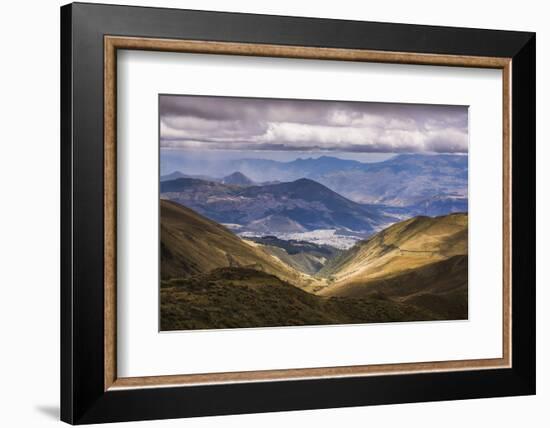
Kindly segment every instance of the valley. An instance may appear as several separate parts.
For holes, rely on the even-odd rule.
[[[283,240],[271,235],[260,237],[239,237],[227,228],[174,201],[161,200],[161,330],[231,328],[381,322],[395,322],[467,318],[467,214],[453,214],[436,218],[418,217],[397,223],[346,250],[299,240]]]

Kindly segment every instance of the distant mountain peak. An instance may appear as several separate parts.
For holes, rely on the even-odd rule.
[[[239,171],[236,171],[231,174],[222,178],[221,183],[226,184],[228,184],[246,186],[254,185],[255,183],[249,178],[245,175]]]
[[[278,185],[280,189],[285,189],[290,191],[297,190],[295,191],[306,192],[301,196],[307,199],[315,198],[316,195],[324,195],[322,196],[330,195],[334,197],[345,199],[340,195],[339,195],[324,185],[314,180],[307,178],[300,178],[296,180],[291,182],[282,183]]]
[[[186,177],[186,175],[182,172],[178,170],[179,171],[174,171],[168,174],[162,175],[161,174],[160,181],[167,181]]]
[[[305,184],[309,185],[313,185],[321,187],[326,187],[321,184],[311,179],[305,178],[300,178],[292,182],[293,183],[301,185],[305,185]]]
[[[327,155],[323,155],[318,157],[306,157],[304,158],[300,157],[290,162],[303,163],[324,163],[347,164],[353,164],[357,163],[360,164],[361,162],[353,160],[348,159],[344,159],[334,156]]]
[[[358,161],[350,159],[344,159],[339,157],[327,155],[322,155],[315,160],[323,162],[344,163],[348,163],[346,164],[355,163],[362,163]]]

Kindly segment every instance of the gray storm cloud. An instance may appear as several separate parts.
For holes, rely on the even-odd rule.
[[[359,152],[413,152],[466,153],[468,149],[468,107],[460,106],[302,100],[161,95],[159,103],[161,147],[206,149],[263,150],[327,150]]]

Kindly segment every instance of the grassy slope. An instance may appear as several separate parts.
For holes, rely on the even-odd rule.
[[[161,200],[161,279],[183,278],[198,274],[205,273],[221,267],[245,267],[267,272],[299,286],[305,287],[316,284],[317,280],[290,267],[268,253],[258,245],[252,243],[248,244],[224,227],[196,213],[192,210],[170,201]]]
[[[420,308],[428,309],[446,319],[465,319],[468,315],[468,299],[467,214],[452,214],[434,218],[424,217],[417,217],[394,225],[353,248],[328,264],[319,273],[328,277],[331,284],[319,291],[320,295],[354,298],[377,297],[414,305]]]
[[[267,273],[245,268],[221,268],[208,273],[184,279],[175,279],[162,282],[161,295],[161,330],[209,329],[338,324],[425,320],[439,319],[437,315],[428,310],[420,309],[414,306],[373,297],[353,299],[337,297],[327,298],[314,295],[303,291]]]
[[[348,251],[330,262],[318,273],[328,278],[336,285],[327,288],[323,293],[332,294],[339,292],[349,284],[359,281],[363,283],[393,276],[457,255],[467,255],[467,240],[468,236],[467,221],[467,214],[453,214],[449,215],[431,218],[422,216],[413,218],[393,225],[370,238],[358,244]]]

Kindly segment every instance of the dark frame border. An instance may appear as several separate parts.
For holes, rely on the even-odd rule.
[[[511,234],[509,225],[511,221],[510,121],[511,117],[510,100],[511,58],[409,53],[280,45],[169,39],[128,37],[105,35],[104,40],[105,53],[104,62],[104,183],[105,194],[104,227],[104,272],[105,390],[129,388],[248,382],[379,375],[461,370],[511,368]],[[117,108],[116,104],[117,82],[117,50],[139,50],[189,53],[237,55],[364,62],[401,63],[409,64],[490,68],[500,70],[502,75],[502,103],[503,229],[503,280],[502,295],[503,305],[502,334],[503,345],[501,358],[448,361],[428,361],[417,363],[366,365],[212,373],[118,378],[116,364],[117,323],[116,312],[117,289],[116,282],[117,173],[116,168],[117,148]]]
[[[61,371],[61,420],[74,424],[306,409],[535,394],[535,35],[531,33],[257,15],[87,4],[72,4],[61,8]],[[502,57],[512,59],[512,215],[512,368],[505,369],[302,380],[104,391],[104,271],[103,248],[104,242],[103,69],[104,35],[353,49],[433,54]]]

